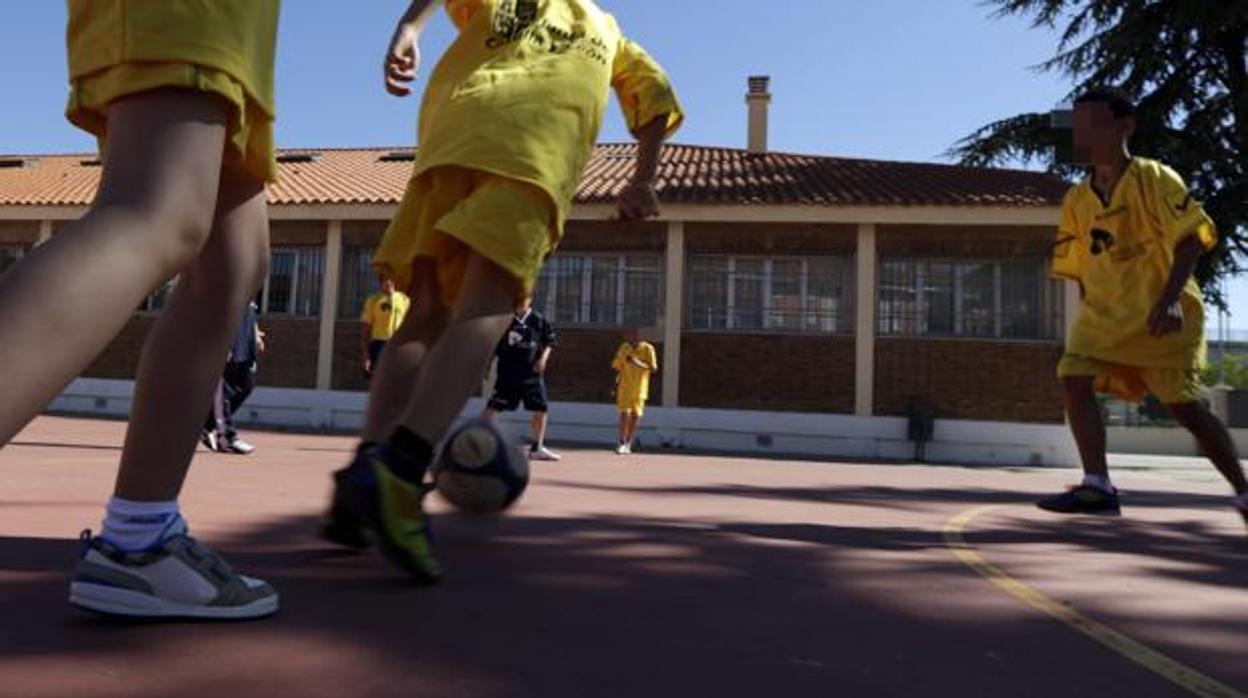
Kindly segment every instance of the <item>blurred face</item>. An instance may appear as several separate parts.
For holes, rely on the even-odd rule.
[[[393,293],[395,290],[395,285],[393,280],[386,276],[381,276],[379,279],[381,291],[387,294]]]
[[[1135,125],[1133,117],[1116,118],[1108,104],[1103,102],[1087,102],[1075,105],[1073,113],[1073,150],[1076,161],[1096,165],[1111,165],[1117,162],[1122,155],[1125,141],[1133,131]]]

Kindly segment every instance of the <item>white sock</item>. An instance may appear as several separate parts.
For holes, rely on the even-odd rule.
[[[1108,493],[1113,493],[1115,489],[1107,476],[1103,476],[1091,474],[1085,474],[1081,485],[1094,487]]]
[[[139,502],[113,497],[108,502],[100,536],[123,550],[138,551],[152,548],[168,537],[186,532],[187,528],[180,514],[176,500],[157,502]]]

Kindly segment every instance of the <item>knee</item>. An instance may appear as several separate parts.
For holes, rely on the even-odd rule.
[[[214,207],[206,202],[194,202],[142,200],[123,202],[98,202],[91,212],[115,219],[129,235],[136,236],[135,247],[143,250],[165,276],[172,276],[188,265],[202,250],[211,233]]]
[[[1167,404],[1166,408],[1174,421],[1184,427],[1190,427],[1200,423],[1204,415],[1207,411],[1201,403],[1197,402],[1179,403]]]

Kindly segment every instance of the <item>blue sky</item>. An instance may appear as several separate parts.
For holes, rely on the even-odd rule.
[[[1055,37],[1016,18],[992,19],[990,9],[976,0],[875,0],[867,4],[825,0],[675,0],[600,0],[602,6],[615,14],[627,33],[654,54],[671,73],[690,117],[677,141],[741,147],[745,140],[744,80],[751,74],[772,74],[771,148],[784,151],[888,159],[939,161],[945,150],[981,124],[1020,112],[1047,110],[1060,101],[1070,87],[1065,80],[1029,69],[1053,53]],[[285,0],[279,44],[277,136],[284,147],[403,145],[413,143],[417,98],[395,99],[382,92],[379,67],[393,24],[407,3],[399,0]],[[70,127],[60,116],[65,99],[64,3],[53,0],[6,2],[0,9],[0,24],[14,28],[0,44],[0,93],[8,97],[0,108],[0,154],[93,150],[93,140]],[[440,16],[432,24],[423,45],[425,75],[451,37],[450,23]],[[1248,329],[1248,277],[1231,281],[1233,327]],[[602,139],[615,142],[629,138],[617,113],[610,113]]]

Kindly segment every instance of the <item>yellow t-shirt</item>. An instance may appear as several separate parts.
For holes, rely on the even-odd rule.
[[[172,62],[196,64],[222,70],[241,83],[252,99],[271,117],[275,116],[273,70],[280,0],[68,0],[69,20],[67,33],[69,76],[72,81],[109,68],[130,62]]]
[[[365,301],[360,320],[371,327],[371,339],[377,341],[389,341],[401,325],[410,306],[410,298],[404,293],[396,291],[390,294],[378,293],[372,295]]]
[[[1066,353],[1129,366],[1192,369],[1203,365],[1205,346],[1202,293],[1194,279],[1188,281],[1181,295],[1184,318],[1182,331],[1162,337],[1151,337],[1147,325],[1149,314],[1160,299],[1173,266],[1175,246],[1189,235],[1196,235],[1207,250],[1214,246],[1217,238],[1216,227],[1199,203],[1193,200],[1180,176],[1168,167],[1154,160],[1133,157],[1117,184],[1108,204],[1104,204],[1092,188],[1090,179],[1072,188],[1065,196],[1052,264],[1052,274],[1080,282],[1085,290],[1079,313],[1066,341]]]
[[[483,170],[536,185],[548,193],[557,207],[560,230],[594,145],[611,88],[615,89],[633,131],[663,114],[668,114],[667,133],[676,131],[684,117],[666,73],[641,48],[623,36],[614,18],[590,0],[446,0],[445,7],[460,32],[432,73],[422,102],[415,174],[446,164]]]
[[[617,387],[617,401],[631,402],[635,401],[643,403],[648,397],[650,374],[658,368],[657,355],[654,347],[650,343],[642,341],[634,345],[627,342],[621,344],[618,348],[611,366],[619,373],[619,381]],[[633,363],[629,358],[636,358],[648,368],[643,368]]]

